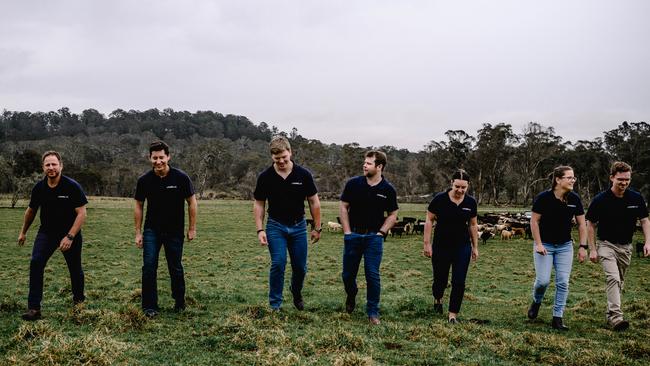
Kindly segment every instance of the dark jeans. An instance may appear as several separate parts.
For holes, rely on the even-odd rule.
[[[356,280],[361,259],[364,258],[364,267],[367,286],[367,304],[366,309],[368,317],[377,317],[379,313],[380,291],[381,293],[380,275],[379,271],[383,253],[383,237],[375,233],[361,234],[354,233],[344,235],[343,271],[342,276],[345,289],[348,296],[356,296],[358,290]]]
[[[143,233],[143,256],[142,279],[142,309],[149,309],[158,310],[157,281],[157,272],[160,249],[164,246],[166,259],[171,280],[172,296],[175,300],[177,305],[184,304],[185,298],[185,291],[184,270],[181,262],[182,256],[184,238],[183,233],[167,233],[161,232],[151,229],[145,229]]]
[[[271,259],[271,265],[269,279],[269,302],[271,307],[275,309],[280,308],[283,300],[283,291],[285,270],[288,252],[291,262],[292,273],[291,282],[291,290],[294,298],[298,299],[302,298],[301,292],[303,287],[304,280],[307,270],[307,261],[308,247],[306,227],[306,222],[304,219],[294,225],[288,226],[269,218],[266,225],[266,231],[268,243],[268,248]]]
[[[462,245],[433,245],[432,265],[433,271],[433,275],[432,294],[435,299],[441,299],[447,286],[450,268],[452,272],[451,287],[451,291],[449,303],[449,312],[458,313],[460,310],[465,290],[465,282],[469,264],[471,257],[471,246],[469,243]]]
[[[44,269],[49,259],[58,248],[63,235],[59,236],[39,232],[35,238],[30,265],[30,279],[29,284],[28,307],[30,309],[40,310],[43,292]],[[81,262],[82,242],[82,236],[80,232],[74,239],[71,247],[63,253],[70,275],[73,300],[75,303],[84,301],[84,275]]]

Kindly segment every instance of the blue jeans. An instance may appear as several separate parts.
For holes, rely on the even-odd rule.
[[[300,299],[307,268],[308,241],[307,240],[306,222],[304,219],[294,225],[288,226],[269,218],[266,225],[266,232],[268,244],[268,248],[271,259],[271,265],[269,279],[269,301],[271,308],[276,309],[280,308],[283,300],[283,291],[285,270],[288,251],[291,262],[292,273],[290,290],[291,289],[294,299]]]
[[[446,245],[434,244],[433,248],[432,263],[433,276],[432,291],[434,299],[442,299],[445,290],[447,286],[450,268],[452,273],[451,282],[451,290],[449,304],[449,312],[455,313],[459,313],[461,307],[465,289],[465,283],[471,256],[471,243],[460,245]]]
[[[356,280],[361,259],[364,257],[364,267],[367,286],[367,304],[366,309],[368,317],[378,317],[381,287],[379,271],[383,253],[383,246],[384,238],[376,233],[358,234],[353,232],[344,236],[343,268],[342,277],[345,289],[347,295],[352,297],[356,296],[358,290]]]
[[[166,259],[171,281],[172,295],[177,305],[184,305],[185,295],[185,289],[184,272],[182,264],[182,256],[184,237],[182,233],[167,233],[161,232],[151,229],[145,229],[143,233],[143,256],[142,279],[142,309],[149,309],[158,310],[157,281],[157,274],[159,255],[161,247],[164,246]]]
[[[542,243],[547,252],[546,256],[533,252],[536,276],[533,288],[533,301],[538,304],[542,302],[546,289],[550,283],[551,269],[555,267],[555,283],[556,291],[553,312],[553,317],[562,317],[568,296],[569,282],[573,259],[573,248],[572,241],[557,245]]]
[[[58,248],[63,235],[59,236],[39,232],[35,238],[30,265],[29,289],[28,300],[28,309],[40,310],[43,292],[44,269],[49,259]],[[74,239],[70,248],[63,253],[70,274],[71,282],[71,288],[73,296],[73,301],[77,303],[85,300],[84,291],[84,275],[81,262],[82,242],[82,237],[80,232]]]

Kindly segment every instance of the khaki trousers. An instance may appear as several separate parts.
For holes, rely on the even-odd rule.
[[[619,245],[606,241],[598,241],[597,253],[605,273],[606,281],[607,309],[607,319],[610,324],[615,324],[623,320],[623,313],[621,309],[621,295],[624,285],[624,276],[626,271],[630,264],[632,247],[632,244]]]

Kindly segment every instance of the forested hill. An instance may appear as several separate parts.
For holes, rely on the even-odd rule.
[[[14,198],[27,195],[35,180],[41,177],[40,156],[43,151],[53,149],[63,153],[65,174],[79,181],[89,195],[118,196],[131,196],[138,177],[150,167],[147,160],[149,142],[158,139],[166,140],[172,148],[172,164],[191,175],[200,198],[250,198],[259,172],[271,163],[267,143],[274,134],[284,134],[290,139],[294,153],[294,160],[312,171],[323,198],[336,200],[346,180],[351,176],[361,174],[362,153],[370,147],[363,147],[353,142],[342,145],[328,144],[301,136],[296,129],[284,133],[264,122],[256,125],[245,117],[209,111],[195,112],[153,109],[142,111],[118,109],[106,116],[93,109],[88,109],[79,114],[71,113],[67,107],[52,112],[4,111],[0,117],[0,193],[13,193]],[[650,125],[644,122],[624,123],[593,140],[565,141],[551,128],[531,121],[522,131],[514,131],[511,125],[503,123],[486,123],[474,134],[459,130],[448,130],[444,141],[432,141],[416,153],[393,146],[376,146],[388,154],[387,178],[396,187],[401,200],[426,200],[429,194],[447,188],[449,174],[457,167],[464,167],[472,177],[471,193],[484,204],[529,204],[535,194],[549,186],[548,174],[555,165],[565,164],[573,166],[578,177],[576,188],[586,202],[597,192],[606,188],[609,164],[614,160],[625,160],[633,166],[633,187],[642,191],[647,199],[650,189]]]

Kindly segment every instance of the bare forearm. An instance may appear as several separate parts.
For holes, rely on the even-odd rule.
[[[30,207],[28,207],[25,212],[24,217],[23,224],[21,230],[21,234],[26,234],[29,228],[33,222],[35,218],[37,212]]]
[[[341,223],[343,232],[346,233],[350,233],[351,229],[349,221],[349,215],[348,208],[343,202],[340,204],[339,211],[339,216]]]
[[[254,218],[257,231],[258,230],[262,230],[264,229],[263,224],[264,224],[265,206],[265,202],[263,201],[259,201],[255,200],[254,203],[253,212],[254,210]]]
[[[388,215],[380,229],[383,233],[388,233],[389,230],[393,227],[397,220],[397,215],[398,211],[396,210]]]
[[[79,208],[77,208],[77,214],[74,222],[72,226],[69,230],[68,233],[74,236],[76,236],[81,229],[81,228],[85,221],[86,217],[86,208],[87,207],[83,206]]]
[[[188,230],[196,230],[196,220],[198,209],[198,204],[196,199],[193,195],[188,201],[188,208],[189,226]]]
[[[309,198],[308,200],[310,211],[311,216],[314,222],[314,229],[317,229],[321,227],[321,208],[320,201],[317,195],[314,196]]]
[[[140,234],[142,226],[143,210],[142,203],[136,201],[134,209],[134,225],[136,234]]]

